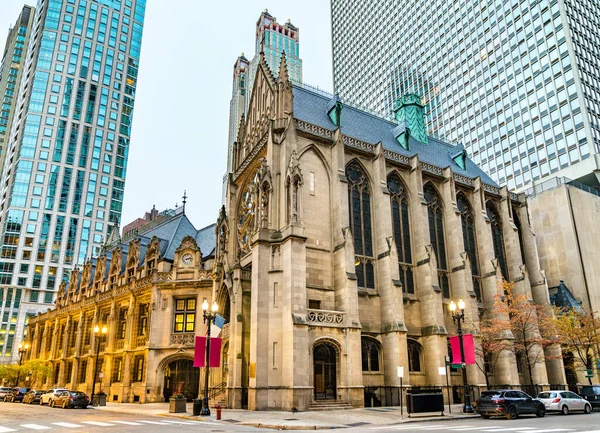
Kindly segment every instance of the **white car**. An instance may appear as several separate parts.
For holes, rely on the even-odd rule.
[[[592,413],[592,407],[589,402],[578,395],[570,391],[554,390],[542,392],[536,397],[545,404],[547,411],[555,411],[560,412],[564,415],[566,415],[571,411],[582,411],[587,414]]]
[[[40,397],[40,405],[46,404],[50,405],[53,399],[57,397],[61,393],[65,391],[70,391],[66,388],[53,388],[48,391]]]
[[[13,391],[13,388],[7,387],[0,387],[0,401],[3,401],[7,393]]]

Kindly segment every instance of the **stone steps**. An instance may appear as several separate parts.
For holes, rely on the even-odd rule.
[[[348,403],[334,400],[320,400],[316,401],[313,401],[310,406],[308,410],[311,411],[325,411],[336,410],[349,409],[353,409],[353,406]]]

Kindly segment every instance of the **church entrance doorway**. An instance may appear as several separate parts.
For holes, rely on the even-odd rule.
[[[322,343],[315,346],[313,353],[314,385],[315,400],[337,399],[336,368],[336,363],[337,353],[335,347],[329,343]]]
[[[193,367],[193,361],[188,359],[181,359],[173,361],[167,365],[164,371],[164,382],[163,393],[165,401],[169,401],[170,397],[180,393],[184,395],[188,401],[197,398],[199,393],[199,369]]]

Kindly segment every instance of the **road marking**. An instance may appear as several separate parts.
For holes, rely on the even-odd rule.
[[[34,424],[25,424],[23,425],[19,425],[22,427],[28,428],[36,430],[41,430],[50,429],[50,427]]]
[[[525,431],[522,429],[516,432],[518,433],[545,433],[558,432],[573,431],[573,429],[563,429],[557,428],[559,429],[537,429],[532,432],[533,431]]]
[[[54,425],[61,426],[61,427],[74,428],[83,427],[82,425],[70,423],[64,422],[59,422],[55,423],[51,423]]]
[[[197,424],[197,422],[193,422],[175,421],[170,421],[164,420],[163,422],[171,424],[175,424],[192,425]]]
[[[100,426],[114,426],[115,424],[108,423],[96,421],[83,421],[82,423],[91,425]]]
[[[504,432],[515,431],[536,430],[536,433],[538,433],[537,432],[536,428],[530,427],[526,427],[506,428],[498,428],[490,429],[487,426],[485,430],[480,430],[483,432]]]
[[[594,431],[590,431],[576,432],[579,433],[600,433],[600,430],[592,430]]]
[[[449,428],[446,426],[442,426],[438,427],[426,427],[427,430],[446,430]],[[451,428],[454,430],[463,429],[468,427],[470,426],[455,426]]]
[[[137,422],[149,424],[158,425],[169,425],[169,423],[163,422],[152,421],[144,420],[136,420]]]
[[[453,427],[448,429],[449,430],[466,430],[464,431],[473,430],[480,430],[482,429],[481,425],[476,427],[457,428]],[[500,426],[487,426],[484,428],[491,429],[500,428]]]
[[[5,427],[1,427],[0,425],[0,433],[6,433],[15,431],[17,430],[9,428]]]
[[[125,421],[111,420],[111,422],[127,425],[138,426],[143,425],[143,424],[135,422]]]
[[[405,425],[397,425],[399,426],[395,426],[375,427],[371,429],[387,429],[392,428],[396,430],[413,430],[429,428],[438,427],[443,427],[440,425],[425,426]]]

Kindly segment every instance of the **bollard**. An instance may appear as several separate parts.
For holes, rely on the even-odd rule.
[[[216,411],[216,420],[221,420],[221,413],[222,407],[221,409],[220,405],[218,405],[215,407]]]

